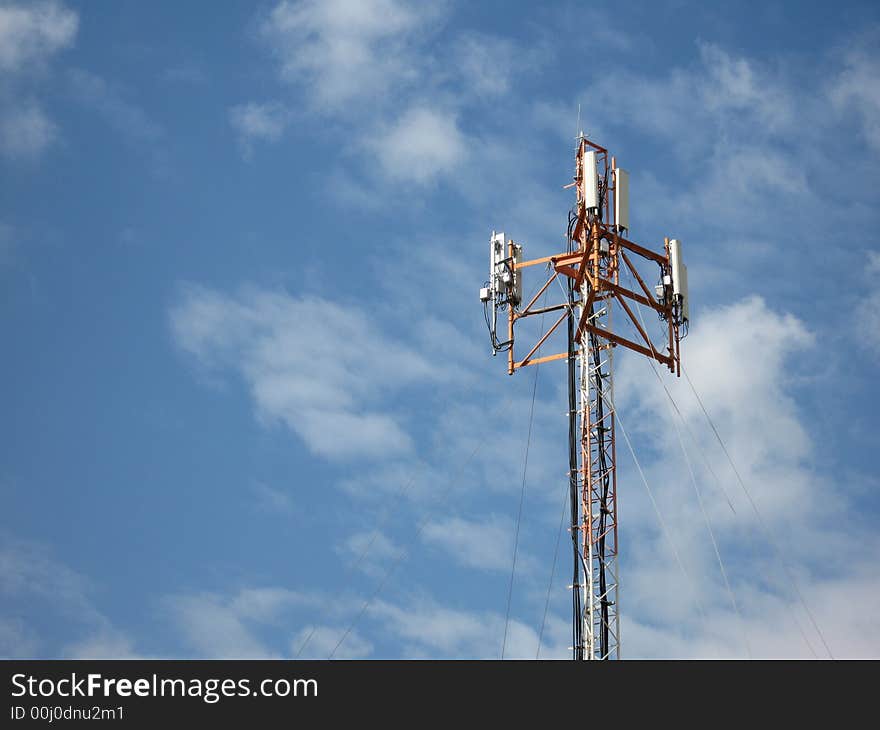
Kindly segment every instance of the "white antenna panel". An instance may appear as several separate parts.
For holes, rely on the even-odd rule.
[[[523,294],[523,277],[521,271],[516,269],[516,265],[522,262],[523,258],[523,246],[515,244],[513,246],[513,278],[514,278],[511,296],[513,303],[518,306],[522,302]]]
[[[682,249],[680,241],[676,239],[670,239],[669,244],[671,273],[672,277],[673,296],[680,298],[683,319],[689,320],[688,286],[687,273],[687,268],[683,261],[682,254]]]
[[[585,152],[583,156],[582,175],[582,196],[586,209],[592,208],[599,209],[597,166],[597,156],[595,151],[591,150]]]
[[[614,172],[615,176],[615,221],[619,229],[629,229],[629,177],[628,172],[620,168],[616,168]]]
[[[490,282],[494,282],[495,277],[497,273],[499,263],[506,257],[507,244],[504,232],[499,233],[493,232],[490,241],[490,262],[489,266]]]

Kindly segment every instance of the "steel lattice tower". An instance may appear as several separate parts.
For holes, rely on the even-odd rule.
[[[568,393],[570,525],[573,551],[572,612],[572,650],[574,659],[611,659],[620,657],[617,475],[613,378],[614,351],[619,345],[657,361],[680,373],[680,332],[688,323],[687,276],[678,240],[665,239],[663,255],[624,238],[628,228],[628,174],[617,166],[606,150],[580,134],[577,141],[574,181],[567,187],[576,187],[576,204],[569,215],[567,252],[528,261],[522,260],[522,247],[494,231],[490,244],[490,279],[481,291],[494,352],[507,351],[509,374],[523,367],[566,358],[568,365]],[[560,311],[561,315],[520,361],[514,357],[515,324],[526,317]],[[653,309],[666,325],[667,337],[662,345],[655,345],[632,311],[638,304]],[[552,269],[551,276],[525,306],[522,301],[524,269],[543,263]],[[540,349],[565,320],[567,324],[567,346],[564,352],[538,357]],[[538,308],[534,306],[559,275],[565,277],[564,302]],[[637,342],[612,331],[612,314],[618,306],[638,334]],[[632,261],[649,261],[659,266],[658,284],[650,290]],[[497,340],[497,312],[507,310],[507,340]],[[621,267],[640,288],[639,292],[621,285]]]

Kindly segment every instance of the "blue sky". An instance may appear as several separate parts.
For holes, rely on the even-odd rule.
[[[350,627],[336,657],[495,657],[500,654],[533,372],[508,377],[501,359],[491,359],[477,292],[485,277],[488,234],[504,229],[534,258],[563,249],[576,122],[630,170],[632,238],[657,248],[665,235],[681,238],[690,270],[692,330],[683,347],[684,362],[759,509],[763,530],[688,388],[664,375],[687,426],[686,448],[737,602],[738,614],[725,588],[663,391],[647,363],[628,353],[617,358],[616,401],[675,546],[671,548],[627,452],[620,445],[623,656],[822,656],[824,638],[835,656],[880,656],[876,373],[880,356],[878,160],[880,153],[880,16],[872,3],[420,3],[383,0],[260,3],[58,2],[0,3],[0,311],[7,355],[0,362],[3,410],[0,473],[0,653],[4,656],[294,656],[327,657]],[[565,491],[565,367],[556,362],[540,368],[507,656],[535,656]],[[570,555],[562,542],[540,655],[568,656]],[[817,634],[788,576],[792,575],[824,636]]]

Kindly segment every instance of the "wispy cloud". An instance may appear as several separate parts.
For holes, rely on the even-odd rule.
[[[721,284],[730,297],[741,297],[755,291],[793,294],[795,288],[816,290],[815,300],[831,307],[831,291],[822,285],[820,270],[804,265],[783,278],[768,273],[789,268],[793,257],[837,256],[849,261],[856,255],[849,240],[871,210],[870,165],[871,145],[866,157],[848,157],[847,168],[852,183],[844,193],[828,170],[839,168],[855,126],[867,136],[876,113],[868,77],[879,56],[871,45],[847,37],[845,54],[822,48],[805,67],[784,56],[751,56],[711,43],[696,43],[696,54],[675,64],[654,69],[644,66],[608,68],[582,95],[599,109],[614,105],[621,113],[604,118],[608,143],[638,145],[648,137],[651,147],[663,152],[648,169],[633,167],[633,236],[662,231],[699,245],[691,247],[695,296],[715,296],[712,287]],[[831,234],[816,235],[813,214],[822,210]],[[588,120],[593,116],[590,106],[584,113]],[[628,165],[624,150],[618,160]]]
[[[283,105],[276,102],[261,104],[252,102],[232,107],[229,112],[230,123],[237,132],[244,157],[248,159],[252,156],[254,145],[259,142],[275,142],[280,139],[290,119],[289,113]]]
[[[485,99],[504,95],[510,91],[513,72],[528,64],[524,57],[527,52],[523,49],[518,49],[514,41],[482,33],[463,33],[452,44],[453,63],[461,77],[468,92],[481,99]]]
[[[880,152],[880,55],[877,51],[877,42],[880,32],[875,31],[859,42],[852,44],[844,54],[843,67],[836,76],[830,80],[829,94],[835,108],[842,113],[854,113],[859,120],[864,138],[874,152]]]
[[[135,654],[131,639],[114,625],[96,606],[91,595],[93,586],[85,577],[53,557],[46,545],[2,535],[0,539],[0,595],[3,599],[3,608],[0,614],[0,653],[4,656],[94,658],[124,658]],[[30,618],[36,613],[35,607],[51,616],[56,625],[65,627],[66,640],[61,646],[51,645],[40,624]]]
[[[154,141],[161,137],[163,132],[159,124],[153,121],[141,107],[126,99],[122,92],[99,75],[82,69],[71,69],[68,73],[71,93],[78,102],[94,110],[118,133],[124,137],[139,142],[143,141],[148,142]]]
[[[871,604],[880,599],[880,583],[863,575],[863,563],[879,549],[876,540],[857,526],[859,520],[847,498],[847,484],[818,470],[808,417],[798,409],[794,395],[804,378],[817,378],[815,370],[795,362],[808,362],[815,339],[799,319],[773,311],[761,299],[751,298],[732,305],[702,311],[686,343],[686,369],[717,426],[761,517],[757,517],[705,421],[701,408],[684,380],[668,379],[667,385],[683,418],[683,425],[647,364],[629,359],[622,364],[616,384],[617,406],[630,438],[635,441],[653,492],[667,523],[676,527],[670,535],[690,577],[689,581],[679,572],[668,541],[646,499],[627,501],[624,536],[629,547],[626,565],[630,654],[653,654],[649,624],[681,627],[681,635],[660,652],[688,655],[745,655],[744,634],[753,640],[753,653],[789,656],[809,655],[810,650],[801,634],[806,634],[816,653],[823,654],[822,644],[788,576],[793,575],[834,652],[852,651],[854,637],[834,616],[845,611],[850,599],[846,592],[834,596],[825,576],[831,570],[841,582],[853,581]],[[722,580],[677,435],[681,435],[746,626],[737,618]],[[864,646],[858,653],[880,651],[880,632],[863,636]],[[623,478],[634,484],[640,479],[625,460]],[[772,623],[776,638],[761,646],[757,634],[767,635]],[[782,550],[786,567],[777,559],[777,548]],[[829,525],[847,525],[847,529],[833,529]],[[658,560],[669,567],[658,571]]]
[[[296,642],[289,639],[283,647],[265,636],[266,629],[284,627],[303,606],[315,606],[316,596],[275,586],[255,588],[245,588],[229,594],[209,593],[187,593],[165,597],[162,602],[166,614],[190,652],[198,656],[208,658],[278,658],[292,654],[288,649]]]
[[[458,126],[455,114],[423,106],[407,109],[401,117],[374,135],[368,145],[374,151],[385,173],[392,179],[425,183],[453,171],[466,155],[466,140]]]
[[[348,627],[340,625],[322,625],[304,629],[295,636],[290,645],[291,655],[296,656],[308,636],[308,643],[300,656],[303,659],[326,659],[333,653],[334,658],[341,659],[359,659],[369,657],[374,651],[374,645],[365,639],[358,631],[352,630],[348,633],[342,646],[336,647]]]
[[[500,657],[504,633],[505,616],[489,611],[470,611],[451,608],[425,598],[399,604],[378,600],[369,611],[371,618],[384,626],[386,631],[404,643],[406,655],[413,657],[439,657],[491,659]],[[535,629],[514,618],[509,624],[505,658],[534,659],[538,646],[538,635]],[[563,623],[551,617],[541,653],[542,658],[562,658],[566,656],[565,644],[567,628]]]
[[[423,538],[428,544],[436,546],[448,552],[456,561],[465,566],[481,570],[510,572],[513,553],[514,525],[512,520],[492,516],[484,520],[467,520],[457,517],[439,519],[428,524],[423,531]],[[533,565],[534,561],[520,550],[518,557],[518,568],[522,571]]]
[[[367,457],[382,457],[409,451],[412,445],[403,417],[386,404],[393,395],[415,380],[442,377],[416,350],[384,332],[356,307],[314,297],[294,297],[281,292],[246,289],[232,297],[203,287],[186,286],[171,313],[171,324],[178,346],[196,357],[202,365],[238,373],[247,384],[260,417],[269,423],[281,422],[297,433],[312,452],[325,458],[346,460]]]
[[[207,595],[186,595],[170,597],[165,600],[166,607],[184,642],[190,651],[201,657],[229,659],[278,658],[277,654],[263,643],[246,624],[240,612],[220,596]]]
[[[415,6],[395,0],[333,0],[329,2],[306,0],[293,2],[285,1],[277,4],[260,25],[260,31],[278,60],[283,80],[307,86],[310,97],[321,108],[335,108],[354,100],[374,97],[417,78],[416,58],[408,54],[410,43],[429,28],[440,6],[426,3]]]
[[[132,639],[126,634],[111,627],[103,627],[81,640],[75,641],[65,649],[65,655],[72,659],[130,659],[143,658],[142,654],[138,653],[134,648]]]
[[[51,58],[74,43],[78,27],[78,15],[58,2],[36,2],[25,4],[16,3],[0,6],[0,120],[0,154],[10,159],[20,161],[37,159],[58,137],[58,126],[51,120],[40,97],[40,83],[47,74]]]
[[[293,512],[295,506],[291,495],[287,492],[264,483],[259,482],[252,485],[252,490],[256,498],[256,505],[258,509],[274,514],[284,514]]]
[[[357,568],[372,576],[382,576],[387,568],[388,564],[400,558],[402,553],[402,548],[377,528],[371,531],[357,532],[347,537],[342,545],[336,548],[346,569]]]
[[[582,97],[593,100],[585,115],[587,125],[593,121],[593,108],[600,108],[614,99],[623,112],[615,117],[621,123],[633,126],[677,146],[682,155],[689,151],[699,159],[701,148],[714,143],[720,133],[738,134],[750,131],[762,140],[771,134],[787,132],[796,121],[795,102],[790,85],[774,71],[746,57],[733,55],[723,48],[712,43],[700,43],[698,60],[687,65],[675,66],[655,75],[643,69],[633,71],[622,68],[603,75],[590,86]]]
[[[518,74],[537,69],[546,54],[517,46],[513,41],[483,32],[460,31],[432,46],[449,14],[447,3],[407,3],[389,0],[315,2],[315,0],[283,1],[260,18],[258,36],[276,59],[278,76],[283,85],[296,91],[296,109],[339,127],[347,139],[343,149],[349,160],[345,183],[347,196],[367,208],[375,207],[375,199],[390,189],[402,189],[404,184],[423,186],[443,179],[456,183],[469,172],[461,170],[485,141],[467,133],[461,124],[462,111],[475,108],[488,110],[493,101],[510,91]],[[268,141],[278,140],[274,127]]]
[[[45,64],[52,55],[72,45],[78,29],[78,15],[59,2],[16,3],[0,7],[0,71],[10,75]]]
[[[34,630],[20,617],[0,617],[0,657],[5,659],[30,658],[40,656],[40,641]]]
[[[18,160],[36,159],[57,137],[58,133],[56,124],[51,121],[40,104],[33,99],[19,100],[16,107],[5,111],[0,118],[0,149],[7,158]]]
[[[708,410],[723,427],[722,434],[746,483],[756,485],[756,498],[771,524],[776,518],[792,521],[818,518],[818,503],[807,498],[807,492],[820,486],[810,471],[811,440],[791,393],[797,383],[791,363],[809,354],[814,344],[813,336],[797,318],[775,312],[756,296],[728,306],[702,311],[687,341],[686,369]],[[686,437],[682,424],[673,419],[669,399],[646,363],[632,359],[622,362],[618,382],[621,406],[627,407],[629,430],[648,443],[656,443],[664,458],[652,464],[652,472],[658,476],[662,490],[674,490],[661,500],[676,515],[675,524],[695,525],[690,512],[696,507],[677,437],[676,425]],[[700,450],[713,455],[713,473],[724,476],[721,484],[742,516],[732,513],[709,472],[697,472],[710,493],[706,498],[712,509],[711,514],[725,525],[739,524],[750,508],[723,457],[714,445],[700,405],[692,395],[685,379],[670,379],[665,383],[692,433],[701,433]],[[646,528],[656,523],[646,502],[644,510],[627,514],[631,529],[635,520],[643,521]],[[692,460],[697,470],[701,466],[695,453]]]
[[[747,648],[753,658],[791,658],[804,659],[827,656],[797,601],[740,584],[738,589],[744,615],[743,622],[731,611],[718,606],[707,612],[706,618],[697,622],[676,620],[659,622],[652,620],[648,614],[624,613],[622,620],[622,634],[626,637],[628,658],[747,658]],[[880,624],[876,618],[880,609],[880,584],[870,564],[855,564],[846,576],[818,576],[800,584],[813,606],[826,638],[838,658],[876,658],[879,650]],[[667,584],[667,590],[675,590],[674,585]]]
[[[859,299],[856,308],[853,331],[854,340],[862,344],[880,356],[880,290],[876,283],[880,275],[880,253],[873,251],[868,253],[865,270],[868,277],[869,292]]]
[[[170,66],[164,70],[162,76],[165,80],[176,83],[195,85],[204,84],[210,79],[202,64],[191,61],[184,61],[178,64]]]

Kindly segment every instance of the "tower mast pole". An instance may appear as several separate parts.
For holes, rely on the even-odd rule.
[[[613,385],[613,343],[581,328],[575,331],[572,347],[577,352],[580,485],[579,523],[582,561],[585,573],[582,603],[581,656],[585,659],[619,659],[617,487]],[[594,287],[592,282],[603,280],[619,284],[618,252],[615,237],[604,237],[605,224],[617,232],[616,212],[611,203],[614,164],[609,165],[607,150],[590,151],[585,137],[578,140],[575,183],[577,188],[577,219],[584,222],[576,228],[578,250],[587,256],[582,266],[590,274],[581,276],[578,320],[601,330],[610,331],[614,296],[611,291]],[[585,177],[595,175],[599,181],[594,194]]]

